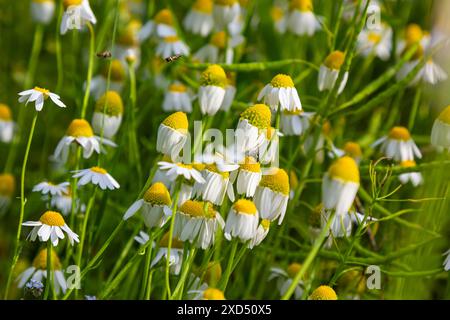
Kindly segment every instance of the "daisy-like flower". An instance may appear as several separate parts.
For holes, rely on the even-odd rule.
[[[28,268],[19,275],[17,280],[18,282],[18,288],[23,288],[27,282],[31,279],[40,282],[47,277],[47,249],[45,248],[40,251],[34,259],[31,267]],[[60,292],[65,293],[67,288],[66,281],[62,267],[61,263],[58,256],[53,249],[51,252],[51,262],[52,266],[51,269],[55,280],[53,284],[56,294],[59,294]]]
[[[158,165],[161,170],[166,172],[165,173],[170,181],[174,181],[180,176],[181,176],[188,181],[194,181],[201,184],[205,183],[205,179],[204,179],[199,171],[192,165],[180,163],[174,163],[163,161],[159,161]]]
[[[293,262],[288,266],[286,271],[280,268],[275,267],[271,268],[271,273],[269,277],[268,281],[275,279],[277,280],[277,289],[282,297],[286,292],[290,286],[293,280],[301,268],[301,264]],[[300,281],[295,288],[294,295],[295,299],[300,299],[304,291],[303,287],[303,283],[304,282]]]
[[[254,200],[255,203],[261,218],[271,221],[278,219],[278,224],[281,224],[284,218],[286,211],[289,198],[290,188],[288,176],[284,169],[275,168],[267,175],[263,175],[259,185],[256,189]]]
[[[237,174],[236,183],[236,187],[238,195],[243,195],[247,197],[253,197],[258,186],[262,178],[261,165],[253,157],[247,156],[244,160],[239,166],[239,170],[232,173]]]
[[[223,219],[217,211],[216,211],[211,203],[200,201],[188,200],[181,205],[175,219],[174,236],[182,241],[188,241],[198,247],[205,249],[214,244],[216,232],[218,228],[223,229],[225,223]]]
[[[198,34],[203,37],[207,36],[210,33],[214,26],[214,22],[212,14],[213,8],[213,0],[196,0],[184,20],[183,24],[186,30],[194,34]]]
[[[156,48],[156,55],[164,58],[169,57],[175,55],[185,55],[183,56],[189,55],[190,50],[188,46],[178,36],[174,35],[175,36],[168,36],[161,39],[158,44]]]
[[[314,35],[315,32],[321,30],[321,25],[319,20],[314,13],[313,10],[312,0],[291,0],[290,5],[290,12],[288,20],[288,27],[291,32],[299,36],[306,35],[310,37]]]
[[[171,216],[171,211],[170,207],[172,203],[169,192],[165,185],[161,182],[157,182],[152,185],[149,188],[145,193],[142,199],[140,199],[133,203],[124,215],[123,219],[126,220],[133,216],[140,208],[145,224],[148,228],[157,227],[161,227],[167,221],[167,217]]]
[[[64,35],[67,31],[75,29],[81,30],[82,27],[88,23],[96,24],[97,20],[91,8],[88,0],[64,0],[63,3],[65,11],[62,17],[60,28],[60,33]]]
[[[383,23],[380,27],[376,28],[368,29],[363,28],[363,29],[358,36],[357,45],[357,49],[362,55],[366,57],[373,54],[379,58],[384,61],[388,60],[390,56],[392,47],[392,29],[388,24]]]
[[[12,196],[14,195],[15,189],[16,184],[14,176],[8,173],[0,173],[0,215],[4,213],[9,206],[11,202]]]
[[[447,256],[446,257],[443,263],[444,269],[445,271],[449,271],[450,269],[450,249],[443,254],[443,255]]]
[[[100,137],[94,135],[93,129],[87,121],[83,119],[73,119],[67,130],[66,134],[59,142],[55,150],[54,154],[54,158],[59,159],[65,162],[67,161],[70,147],[74,142],[83,148],[83,157],[86,159],[91,157],[94,151],[100,154],[100,142],[110,146],[116,146],[113,142],[109,140],[104,138],[100,139]]]
[[[360,177],[358,167],[354,159],[348,156],[343,156],[333,162],[328,171],[324,176],[322,182],[322,200],[325,210],[335,210],[335,216],[339,217],[349,212],[359,187]]]
[[[13,121],[11,112],[10,108],[6,105],[0,103],[0,141],[5,143],[9,143],[11,142],[13,138],[14,130],[15,125]]]
[[[339,216],[335,215],[331,223],[329,232],[328,230],[328,235],[332,234],[334,238],[349,237],[351,234],[354,225],[360,225],[364,220],[364,215],[353,210]],[[322,229],[326,225],[328,220],[331,216],[332,210],[327,210],[320,204],[321,216],[321,225]],[[372,217],[368,217],[362,226],[365,227],[369,221],[375,221],[376,219]]]
[[[422,174],[419,172],[410,172],[406,173],[403,173],[398,176],[399,179],[402,184],[406,184],[410,181],[414,187],[416,187],[423,183],[423,179]],[[416,162],[412,160],[402,161],[399,165],[403,168],[412,168],[416,166]]]
[[[97,100],[94,113],[92,119],[92,125],[94,132],[100,136],[102,135],[106,138],[110,139],[115,136],[119,129],[122,122],[123,112],[123,104],[122,100],[120,96],[117,92],[113,91],[107,91],[101,98]]]
[[[225,88],[225,95],[222,103],[220,109],[221,111],[228,112],[232,104],[236,94],[236,83],[235,74],[229,73],[227,76],[228,83]]]
[[[270,221],[266,219],[262,219],[258,227],[254,236],[250,241],[248,244],[248,249],[252,249],[256,246],[257,246],[265,239],[269,232],[270,226]]]
[[[75,171],[74,172],[73,178],[79,178],[78,182],[78,186],[82,186],[91,183],[98,186],[103,190],[107,189],[112,190],[120,188],[119,184],[106,170],[100,167],[95,166],[88,169],[84,169]]]
[[[175,19],[172,12],[168,9],[163,9],[158,12],[155,16],[153,20],[148,21],[141,29],[138,34],[139,41],[141,42],[149,38],[150,36],[155,35],[159,38],[163,38],[176,35],[175,23]]]
[[[252,200],[240,199],[234,203],[230,210],[228,214],[224,231],[224,235],[227,240],[231,240],[233,238],[238,238],[242,241],[245,242],[254,238],[256,234],[257,229],[259,220],[258,212],[256,207]]]
[[[241,12],[241,8],[238,0],[214,0],[213,13],[214,20],[216,28],[219,30],[223,29],[228,26],[231,22],[239,16]]]
[[[410,23],[406,27],[402,38],[398,40],[397,49],[397,54],[400,55],[406,51],[410,47],[415,44],[420,44],[422,48],[429,48],[430,42],[430,37],[419,25],[414,23]]]
[[[375,146],[381,145],[380,149],[384,154],[387,158],[391,158],[396,161],[411,161],[416,157],[420,159],[422,155],[419,149],[415,143],[412,139],[409,131],[406,127],[396,126],[391,129],[388,135],[379,139],[372,144],[372,147],[377,147]]]
[[[177,275],[180,273],[182,264],[183,256],[183,242],[175,237],[172,240],[171,248],[170,253],[170,257],[168,257],[169,234],[168,232],[163,235],[158,245],[159,248],[157,253],[151,263],[151,268],[154,267],[163,257],[165,260],[169,259],[170,271],[172,274]]]
[[[232,184],[230,180],[230,175],[228,171],[224,171],[225,168],[221,167],[216,164],[207,164],[201,172],[205,182],[203,183],[196,182],[193,188],[193,192],[194,196],[200,196],[203,200],[211,202],[216,205],[221,205],[226,195],[227,195],[231,201],[234,201],[234,193]]]
[[[30,9],[32,18],[35,22],[47,25],[48,24],[50,23],[54,15],[55,8],[55,4],[54,0],[32,0],[31,3]]]
[[[252,152],[251,155],[255,156],[259,161],[262,165],[274,164],[278,164],[279,140],[279,136],[282,135],[278,130],[273,127],[268,127],[265,131],[263,138],[262,144],[258,148],[257,152]]]
[[[302,110],[301,102],[297,91],[294,85],[292,78],[288,75],[282,74],[277,74],[271,81],[271,82],[264,87],[259,94],[257,100],[259,101],[264,99],[264,103],[270,106],[273,110],[277,110],[279,106],[283,112],[285,110],[291,111],[295,111]]]
[[[431,142],[435,147],[450,148],[450,105],[443,110],[435,121],[432,128],[431,137]]]
[[[360,146],[357,142],[349,141],[344,144],[344,145],[342,149],[338,149],[333,144],[332,149],[330,153],[331,157],[341,157],[345,155],[352,157],[355,161],[359,164],[362,158],[362,151]]]
[[[198,98],[202,114],[205,115],[215,115],[220,108],[223,102],[225,95],[225,89],[227,85],[228,81],[225,73],[222,67],[218,65],[210,65],[201,75],[201,85],[198,92]]]
[[[283,34],[286,32],[288,23],[287,12],[286,8],[284,8],[280,5],[275,5],[271,7],[270,13],[271,17],[274,23],[275,29],[278,33]]]
[[[127,25],[120,33],[118,37],[115,45],[113,49],[113,56],[120,60],[123,64],[127,64],[127,59],[133,59],[134,67],[136,68],[140,65],[141,53],[138,37],[138,32],[141,27],[141,22],[137,19],[132,19]]]
[[[72,209],[72,202],[73,200],[71,190],[69,186],[67,192],[64,192],[60,195],[56,195],[51,197],[50,203],[51,207],[55,208],[59,211],[65,216],[66,216],[71,213]],[[75,205],[75,212],[80,212],[78,211],[84,212],[86,207],[85,206],[85,205],[80,202],[80,199],[77,199]]]
[[[25,102],[26,106],[30,102],[35,102],[35,107],[36,111],[41,111],[44,105],[44,101],[49,98],[59,107],[65,108],[67,106],[60,100],[60,96],[49,91],[49,90],[38,87],[34,87],[33,89],[23,91],[19,93],[19,100],[18,98],[19,103]]]
[[[302,110],[292,111],[288,111],[286,110],[281,113],[280,122],[280,129],[284,136],[299,136],[303,134],[309,128],[310,124],[310,119],[314,113],[310,112],[305,112]]]
[[[169,157],[173,160],[177,158],[180,152],[183,148],[187,140],[188,136],[188,121],[187,117],[185,113],[180,111],[172,114],[167,117],[160,125],[158,129],[156,150],[161,153]]]
[[[330,287],[325,285],[321,285],[312,292],[308,298],[308,300],[337,300],[338,298],[336,292]]]
[[[269,107],[263,104],[256,104],[253,106],[248,108],[243,112],[241,113],[236,132],[236,144],[240,151],[245,152],[252,152],[258,149],[264,140],[265,131],[270,127],[271,121],[271,113]]]
[[[39,183],[33,187],[32,191],[35,192],[39,192],[43,195],[47,195],[49,194],[52,196],[56,196],[54,195],[60,196],[64,193],[68,193],[68,188],[70,184],[69,182],[65,182],[58,184],[54,184],[50,182],[46,181]]]
[[[328,90],[332,90],[336,84],[341,68],[345,60],[345,54],[340,51],[334,51],[328,55],[323,64],[320,66],[318,80],[318,85],[319,91]],[[348,79],[348,72],[345,72],[342,79],[338,89],[338,94],[341,94],[345,87]]]
[[[165,112],[176,111],[182,111],[188,113],[192,113],[192,101],[193,99],[190,92],[186,86],[177,81],[171,84],[165,94],[162,107]]]
[[[126,71],[123,62],[117,59],[111,60],[111,69],[110,84],[109,89],[118,93],[122,91],[123,86],[126,79]],[[90,89],[95,98],[98,99],[102,97],[106,93],[108,73],[109,73],[109,64],[106,64],[102,69],[100,74],[91,79],[91,85]]]
[[[192,290],[187,293],[192,294],[196,294],[196,295],[193,300],[226,300],[223,291],[220,290],[216,288],[209,287],[204,290]]]
[[[59,239],[64,239],[64,232],[66,233],[72,246],[75,242],[79,242],[78,235],[71,230],[65,222],[63,217],[59,212],[51,211],[47,211],[40,217],[39,221],[28,221],[21,224],[24,226],[29,226],[33,228],[27,238],[34,242],[38,238],[42,242],[46,242],[50,240],[53,246],[57,246],[59,242]]]
[[[210,40],[209,44],[202,47],[195,53],[193,57],[200,62],[204,62],[217,63],[224,60],[228,64],[233,63],[233,49],[244,42],[244,38],[242,35],[228,36],[225,31],[220,31],[213,34]]]

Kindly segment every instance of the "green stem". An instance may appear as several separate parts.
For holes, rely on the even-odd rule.
[[[94,60],[95,52],[95,33],[93,27],[91,23],[86,24],[89,30],[90,34],[89,60],[87,76],[86,82],[86,86],[81,113],[81,118],[84,119],[86,115],[86,111],[89,99],[90,93],[91,82],[93,71]]]
[[[196,254],[196,248],[194,247],[190,250],[189,251],[189,255],[183,263],[182,272],[180,278],[171,298],[171,299],[175,299],[180,300],[182,299],[184,285],[192,265],[192,263]],[[186,246],[184,250],[187,250]]]
[[[420,104],[421,96],[422,91],[420,85],[416,90],[411,111],[408,123],[408,127],[409,131],[412,131]]]
[[[151,244],[149,248],[147,248],[146,257],[144,268],[143,281],[142,280],[141,295],[141,299],[149,300],[150,295],[149,280],[149,276],[150,266],[152,258],[152,250],[153,246]],[[150,229],[149,234],[149,239],[148,241],[152,243],[153,241],[153,233]],[[148,297],[147,295],[148,292]]]
[[[62,17],[62,11],[63,9],[62,0],[59,0],[57,4],[58,11],[57,14],[56,33],[55,31],[56,37],[55,41],[56,49],[57,71],[57,81],[56,92],[60,92],[60,91],[62,87],[64,75],[62,55],[61,41],[60,28]]]
[[[47,250],[46,273],[46,282],[44,294],[44,300],[48,300],[49,295],[52,287],[53,287],[52,270],[52,244],[50,240],[50,238],[47,242]]]
[[[220,282],[219,287],[223,292],[225,291],[228,284],[228,282],[232,272],[234,260],[237,250],[238,245],[238,241],[234,240],[232,244],[231,250],[230,254],[225,272]]]

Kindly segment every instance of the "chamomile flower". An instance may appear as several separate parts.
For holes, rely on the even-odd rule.
[[[423,181],[422,174],[419,172],[406,172],[408,173],[403,173],[398,176],[399,179],[402,184],[406,184],[410,181],[414,187],[416,187],[420,185]],[[406,160],[408,161],[403,161],[400,163],[400,167],[405,168],[412,168],[416,166],[416,162],[412,160]]]
[[[443,110],[435,121],[432,128],[431,137],[431,142],[434,146],[439,147],[446,148],[450,149],[450,105]]]
[[[16,184],[14,176],[8,173],[0,173],[0,214],[3,214],[9,206],[11,202],[12,196],[14,195],[15,189]]]
[[[397,54],[400,55],[404,53],[411,46],[416,44],[420,44],[421,49],[426,48],[428,49],[430,44],[430,37],[419,25],[414,23],[409,23],[405,29],[402,38],[398,40],[397,49]]]
[[[41,111],[44,105],[44,101],[49,98],[59,107],[65,108],[67,106],[60,100],[60,96],[56,94],[49,91],[49,90],[38,87],[34,87],[33,89],[23,91],[19,93],[20,98],[18,99],[19,103],[25,102],[26,106],[30,102],[34,102],[36,111]]]
[[[259,224],[256,230],[256,232],[254,236],[250,241],[248,244],[248,249],[252,249],[256,246],[257,246],[265,239],[269,232],[270,226],[270,221],[266,219],[262,219]]]
[[[117,59],[111,61],[110,83],[109,90],[119,93],[122,91],[123,86],[126,79],[126,71],[123,62]],[[107,82],[109,70],[109,64],[106,64],[102,69],[100,74],[92,78],[90,90],[93,95],[97,99],[101,98],[106,92],[107,86]]]
[[[241,12],[241,8],[238,0],[214,0],[213,13],[214,20],[216,29],[220,30],[225,28],[230,23],[239,16]]]
[[[201,62],[217,63],[224,60],[228,64],[233,63],[233,49],[239,45],[243,43],[244,39],[241,35],[230,36],[224,31],[220,31],[213,34],[211,38],[209,43],[202,47],[195,53],[193,57],[197,60]]]
[[[446,257],[443,263],[444,269],[445,271],[449,271],[450,269],[450,249],[443,254],[443,255],[447,256]]]
[[[115,136],[119,129],[122,122],[123,110],[123,104],[122,100],[120,96],[117,92],[113,91],[107,91],[101,98],[97,100],[94,113],[92,119],[92,126],[95,133],[101,136],[102,135],[106,138],[110,139]]]
[[[331,157],[341,157],[345,155],[352,157],[355,161],[359,164],[362,158],[362,152],[361,147],[357,142],[349,141],[344,144],[343,149],[339,149],[334,146],[333,144],[332,149],[330,153]]]
[[[237,141],[236,144],[239,149],[243,152],[255,151],[264,141],[265,132],[271,123],[271,113],[269,107],[263,104],[256,104],[248,108],[243,112],[241,113],[236,132],[236,137]]]
[[[345,60],[345,54],[340,51],[334,51],[328,55],[324,62],[320,65],[318,80],[318,85],[319,91],[328,90],[332,90],[336,84],[341,68]],[[345,87],[348,79],[348,72],[345,72],[342,79],[338,89],[338,94],[341,94]]]
[[[141,42],[147,39],[151,36],[154,35],[159,38],[163,38],[171,36],[176,36],[175,21],[173,14],[169,9],[163,9],[158,12],[155,16],[153,20],[148,21],[141,29],[138,34],[139,41]]]
[[[59,212],[51,211],[47,211],[40,217],[39,221],[28,221],[21,224],[24,226],[29,226],[33,228],[27,238],[34,242],[38,238],[42,242],[52,241],[51,242],[53,246],[57,246],[59,242],[59,239],[65,239],[64,231],[66,234],[72,246],[75,242],[79,242],[78,235],[71,230],[65,222],[63,217]]]
[[[170,181],[175,181],[179,177],[183,177],[185,180],[201,184],[206,182],[205,180],[197,169],[194,168],[194,165],[179,163],[175,163],[164,161],[159,161],[158,165],[161,171],[165,172],[166,175]]]
[[[261,144],[255,152],[251,152],[251,155],[255,156],[259,161],[262,165],[272,164],[276,164],[278,159],[279,145],[279,138],[282,134],[278,130],[273,127],[266,128],[263,136],[263,140]]]
[[[236,84],[235,75],[233,74],[227,74],[227,77],[228,83],[225,88],[225,95],[222,103],[220,107],[220,111],[228,112],[232,104],[236,94]]]
[[[72,209],[72,203],[73,199],[72,194],[70,187],[69,187],[67,191],[68,192],[64,192],[60,195],[56,195],[51,197],[50,203],[51,207],[55,208],[65,216],[69,215],[71,213]],[[75,208],[75,212],[80,212],[78,211],[84,212],[86,208],[86,206],[80,202],[80,199],[76,199]]]
[[[308,300],[337,300],[338,298],[336,292],[330,287],[325,285],[321,285],[312,292],[308,298]]]
[[[216,288],[209,287],[204,290],[192,290],[187,293],[192,294],[196,294],[196,296],[192,299],[197,300],[226,300],[223,291],[220,290]]]
[[[198,98],[200,106],[201,111],[203,115],[215,115],[220,108],[223,102],[225,95],[226,91],[225,89],[228,83],[226,75],[222,67],[218,65],[210,65],[201,75],[201,85],[198,92]]]
[[[218,228],[223,229],[225,223],[223,219],[220,215],[214,208],[212,204],[208,202],[197,201],[193,200],[188,200],[183,203],[180,208],[175,219],[174,236],[183,241],[188,241],[198,247],[205,249],[214,244],[216,232]]]
[[[183,56],[189,55],[190,50],[188,46],[178,36],[174,35],[175,36],[168,36],[161,39],[158,44],[156,48],[156,55],[164,58],[169,57],[175,55],[185,55]]]
[[[165,94],[163,102],[162,108],[165,112],[176,111],[182,111],[188,113],[192,113],[192,101],[193,99],[190,92],[186,86],[180,82],[176,81],[170,85],[168,89]]]
[[[91,8],[88,0],[64,0],[63,3],[65,11],[62,17],[60,28],[60,33],[64,35],[68,30],[76,29],[80,30],[86,23],[96,24],[97,20]]]
[[[380,149],[384,154],[387,158],[391,158],[396,161],[411,161],[416,157],[420,159],[422,155],[419,149],[415,143],[412,139],[409,131],[406,127],[396,126],[391,129],[388,135],[379,139],[372,144],[372,148],[381,145]]]
[[[239,168],[236,173],[237,174],[236,181],[236,190],[239,195],[243,195],[247,197],[253,197],[258,186],[262,178],[261,165],[253,157],[247,156],[244,160],[239,166]]]
[[[100,167],[95,166],[88,169],[85,169],[73,171],[74,173],[73,178],[79,178],[78,182],[78,186],[83,186],[89,183],[99,186],[103,190],[107,189],[112,190],[120,188],[119,184],[106,170]]]
[[[233,204],[228,214],[224,231],[224,235],[227,240],[231,240],[233,238],[238,238],[242,241],[245,242],[254,238],[256,234],[257,229],[259,220],[258,212],[256,207],[252,200],[240,199]]]
[[[59,159],[66,163],[71,145],[75,143],[83,148],[83,157],[86,159],[91,157],[94,151],[97,153],[100,153],[100,143],[111,146],[115,147],[116,145],[111,141],[107,139],[98,137],[94,135],[93,129],[87,121],[83,119],[73,119],[66,132],[66,134],[59,142],[55,150],[54,155],[55,159]]]
[[[277,74],[271,81],[271,82],[264,87],[259,94],[257,100],[260,101],[263,99],[265,104],[266,104],[272,108],[272,110],[277,110],[279,106],[283,112],[285,110],[294,111],[301,110],[302,107],[298,93],[294,85],[292,78],[288,75],[282,74]]]
[[[214,22],[212,14],[213,8],[213,0],[196,0],[184,20],[183,24],[186,30],[194,34],[197,34],[203,37],[205,37],[210,33],[214,26]]]
[[[0,141],[5,143],[9,143],[11,142],[13,138],[14,130],[15,125],[13,120],[10,108],[6,105],[0,103]]]
[[[144,245],[148,242],[150,238],[148,234],[147,233],[143,231],[139,231],[139,234],[136,236],[134,238],[135,241],[142,245]]]
[[[69,182],[65,182],[58,184],[54,184],[50,182],[46,181],[39,183],[33,187],[32,191],[35,192],[39,192],[43,195],[47,195],[56,196],[54,195],[60,196],[63,194],[68,192],[68,188],[70,184]]]
[[[363,29],[358,36],[357,43],[357,49],[360,53],[362,55],[366,57],[370,55],[374,55],[384,61],[388,60],[390,56],[392,48],[392,28],[386,24],[383,23],[379,28],[367,29],[363,28]]]
[[[28,268],[19,275],[17,279],[18,283],[18,288],[23,288],[27,282],[31,279],[40,282],[47,277],[47,249],[45,248],[40,251],[34,259],[31,267]],[[53,249],[51,252],[51,265],[52,263],[51,272],[53,273],[54,283],[53,283],[56,295],[60,293],[60,292],[65,293],[67,286],[62,267],[61,263],[58,256]]]
[[[281,297],[284,295],[290,286],[293,280],[301,268],[301,264],[293,262],[288,266],[286,271],[280,268],[275,267],[271,268],[271,273],[268,280],[277,279],[277,288]],[[295,288],[294,295],[295,299],[300,299],[304,291],[303,287],[303,283],[304,282],[300,281]]]
[[[258,187],[256,189],[254,200],[255,203],[261,218],[271,221],[278,219],[278,224],[281,224],[284,218],[286,211],[289,198],[290,188],[288,176],[284,169],[275,168],[269,172],[269,174],[263,176]]]
[[[288,20],[288,27],[291,32],[299,36],[306,35],[310,37],[314,35],[314,33],[321,29],[321,25],[319,20],[314,13],[313,10],[312,0],[291,0],[290,5],[290,12]]]
[[[275,29],[278,33],[283,34],[286,32],[288,24],[287,10],[281,6],[276,4],[271,8],[270,13],[271,17],[274,23]]]
[[[136,68],[139,66],[141,58],[141,52],[139,44],[138,35],[138,31],[141,26],[141,22],[136,19],[132,19],[128,24],[121,32],[118,37],[115,45],[113,51],[113,56],[119,60],[124,64],[128,63],[127,59],[133,59],[134,67]]]
[[[201,172],[205,182],[203,183],[196,182],[193,188],[193,192],[194,196],[200,196],[203,200],[211,202],[216,205],[221,205],[226,194],[232,202],[235,198],[232,184],[230,180],[230,175],[228,171],[224,171],[225,168],[221,167],[216,164],[207,164]]]
[[[328,235],[331,234],[334,238],[349,237],[351,234],[354,225],[360,225],[364,220],[364,215],[353,210],[352,210],[342,215],[335,215],[328,231]],[[325,210],[323,206],[321,208],[321,223],[322,229],[326,225],[328,220],[331,216],[332,210]],[[365,227],[369,221],[375,221],[376,219],[372,217],[368,217],[362,226]]]
[[[158,129],[156,150],[161,153],[169,157],[173,160],[178,156],[180,152],[183,148],[187,140],[188,136],[188,121],[187,117],[185,113],[180,111],[172,114],[167,117],[160,125]]]
[[[169,259],[170,271],[173,274],[177,275],[180,273],[182,264],[183,256],[183,242],[175,237],[172,240],[171,248],[170,252],[170,256],[168,258],[168,253],[169,233],[165,233],[161,239],[158,245],[159,247],[158,251],[156,255],[153,259],[150,267],[154,267],[163,257],[165,260]]]
[[[286,111],[281,112],[280,123],[280,129],[284,136],[299,136],[303,134],[309,128],[310,124],[310,119],[314,113],[310,112],[305,112],[302,110],[293,111],[289,111],[285,110]]]
[[[55,9],[55,4],[54,0],[32,0],[31,3],[30,9],[31,13],[31,16],[34,21],[38,23],[45,24],[45,25],[50,23],[54,15]]]
[[[141,209],[142,216],[143,216],[145,225],[149,228],[156,227],[162,227],[171,213],[170,207],[172,203],[169,192],[165,185],[161,182],[157,182],[152,184],[145,193],[142,199],[135,201],[126,212],[123,217],[124,221],[128,219]]]
[[[348,156],[344,156],[332,162],[333,163],[325,174],[322,181],[322,200],[325,210],[335,210],[335,214],[337,217],[342,216],[348,212],[354,200],[359,187],[360,177],[358,167],[354,159]]]

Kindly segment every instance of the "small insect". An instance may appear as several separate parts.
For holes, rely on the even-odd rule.
[[[171,56],[167,57],[166,56],[165,61],[169,63],[177,60],[183,56],[181,55],[175,55]]]
[[[105,59],[110,58],[112,57],[112,53],[109,51],[102,51],[104,52],[99,52],[95,55],[97,55],[97,57]]]

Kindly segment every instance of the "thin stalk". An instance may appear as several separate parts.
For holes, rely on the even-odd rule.
[[[90,37],[89,60],[85,92],[82,106],[81,115],[81,119],[85,119],[87,107],[90,95],[91,80],[92,78],[94,61],[95,51],[95,34],[94,29],[91,23],[87,22],[89,23],[86,24],[89,30],[90,36]]]
[[[228,284],[228,282],[232,272],[234,261],[237,250],[238,245],[238,241],[234,240],[232,244],[231,250],[226,269],[224,274],[220,282],[219,286],[220,290],[225,291]]]
[[[141,299],[149,300],[150,294],[150,288],[148,288],[149,282],[148,282],[150,267],[151,262],[152,258],[152,250],[153,246],[151,244],[149,248],[147,248],[146,257],[144,268],[143,281],[142,280],[141,295],[140,293]],[[153,233],[151,229],[149,232],[149,239],[148,241],[152,243],[153,241]],[[147,292],[148,294],[148,299],[147,296]]]
[[[422,91],[420,85],[416,90],[411,111],[408,123],[408,128],[411,132],[414,126],[417,114],[420,104]]]

